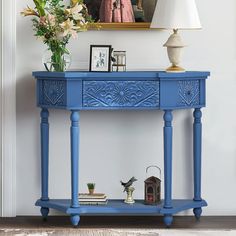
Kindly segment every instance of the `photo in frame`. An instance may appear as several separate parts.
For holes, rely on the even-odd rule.
[[[111,54],[112,46],[110,45],[90,45],[90,62],[89,71],[94,72],[110,72],[111,68]]]
[[[151,22],[154,12],[157,0],[83,0],[86,5],[90,14],[96,22],[105,23],[124,23]]]

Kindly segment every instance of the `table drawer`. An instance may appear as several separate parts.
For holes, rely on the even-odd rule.
[[[205,104],[205,81],[203,80],[174,80],[166,81],[168,80],[164,81],[161,81],[160,85],[161,89],[160,100],[161,100],[160,107],[165,109],[170,108],[170,109],[183,108],[189,108],[193,107],[204,106]]]
[[[65,107],[67,103],[66,95],[67,93],[67,86],[66,81],[57,79],[53,80],[40,80],[38,85],[39,91],[40,96],[38,97],[38,101],[40,105],[55,107]]]
[[[200,85],[198,80],[193,80],[195,81],[179,81],[178,84],[178,96],[177,105],[180,106],[189,106],[198,105],[200,102]]]
[[[83,81],[83,107],[102,107],[100,108],[109,107],[159,107],[159,81]]]

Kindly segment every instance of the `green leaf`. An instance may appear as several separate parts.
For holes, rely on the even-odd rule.
[[[45,16],[45,8],[44,10],[47,0],[33,0],[40,16]]]

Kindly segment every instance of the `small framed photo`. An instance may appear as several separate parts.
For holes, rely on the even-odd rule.
[[[112,49],[111,45],[91,45],[90,48],[90,66],[89,70],[92,72],[110,72],[111,68],[111,49]]]

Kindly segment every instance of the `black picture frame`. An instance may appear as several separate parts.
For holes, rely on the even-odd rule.
[[[89,71],[92,72],[110,72],[111,70],[111,56],[112,46],[110,45],[90,45],[90,56]]]

